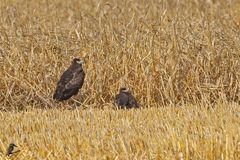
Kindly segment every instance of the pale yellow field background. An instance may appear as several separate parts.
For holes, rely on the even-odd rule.
[[[96,159],[186,159],[232,159],[236,160],[240,158],[240,130],[239,126],[240,122],[240,111],[239,106],[219,105],[214,109],[208,109],[204,107],[188,106],[181,108],[168,107],[162,108],[153,108],[137,110],[123,111],[125,110],[94,109],[67,111],[69,110],[37,110],[15,113],[1,113],[4,122],[0,126],[0,151],[5,151],[7,142],[15,142],[21,151],[12,156],[13,159]],[[5,157],[1,152],[0,157]]]
[[[240,117],[239,113],[240,89],[240,0],[221,0],[217,1],[205,0],[134,0],[130,1],[110,0],[74,0],[70,1],[58,0],[28,0],[0,0],[0,123],[0,158],[5,159],[6,148],[10,142],[16,143],[21,151],[8,159],[182,159],[240,159]],[[79,94],[68,101],[58,104],[51,99],[58,79],[61,74],[70,64],[73,57],[83,58],[85,62],[84,67],[86,74],[85,82]],[[114,110],[112,104],[114,96],[123,85],[131,89],[143,109],[126,111]]]
[[[155,108],[125,111],[124,110],[94,109],[67,111],[69,110],[37,110],[15,113],[2,113],[4,125],[0,125],[0,135],[1,139],[0,146],[0,151],[5,151],[7,143],[13,141],[18,145],[21,151],[13,155],[12,158],[19,159],[182,159],[232,159],[236,160],[240,158],[240,130],[239,126],[240,122],[240,110],[239,106],[229,105],[218,105],[213,109],[208,109],[204,107],[188,106],[180,108],[173,107]],[[5,157],[1,152],[0,156]]]

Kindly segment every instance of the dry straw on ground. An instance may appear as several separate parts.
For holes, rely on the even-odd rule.
[[[5,153],[6,147],[6,142],[15,142],[21,151],[11,156],[17,160],[22,159],[26,160],[33,159],[74,159],[136,159],[167,159],[180,159],[181,155],[185,159],[231,159],[236,160],[240,158],[240,130],[239,126],[240,122],[240,110],[239,106],[230,105],[226,107],[226,105],[219,105],[213,109],[207,109],[206,107],[186,106],[182,108],[172,107],[142,109],[129,111],[106,109],[95,109],[81,110],[77,109],[73,111],[56,109],[52,110],[36,110],[24,112],[10,113],[2,113],[5,125],[0,125],[0,158],[5,156],[1,152]]]
[[[221,0],[217,1],[209,0],[131,0],[113,0],[105,1],[73,0],[69,1],[59,0],[44,1],[34,0],[0,0],[0,110],[29,110],[25,113],[0,112],[1,123],[4,122],[0,131],[0,152],[3,152],[13,134],[13,140],[17,141],[22,148],[24,152],[19,152],[22,156],[40,158],[49,155],[51,160],[55,157],[62,159],[85,156],[89,158],[98,157],[106,157],[123,159],[142,158],[155,158],[159,155],[173,160],[177,155],[186,159],[236,159],[239,148],[239,114],[237,114],[240,96],[240,0]],[[60,75],[69,65],[73,57],[83,57],[85,61],[86,80],[80,93],[68,102],[57,103],[52,100],[52,95],[57,81]],[[130,88],[143,108],[153,107],[154,108],[128,112],[111,110],[113,98],[122,85]],[[91,114],[88,109],[79,112],[86,116],[86,120],[83,116],[79,122],[76,118],[78,112],[62,110],[35,110],[47,108],[58,108],[63,106],[86,108],[104,108],[104,110],[93,109]],[[176,108],[162,108],[162,106],[184,106],[190,110],[180,111]],[[109,132],[110,135],[101,140],[100,132]],[[217,104],[216,112],[212,112],[210,108]],[[128,125],[132,124],[135,129],[131,130]],[[16,131],[16,126],[21,128],[21,132]],[[181,112],[181,118],[175,115]],[[104,117],[113,117],[113,121]],[[197,122],[191,119],[197,117]],[[20,122],[18,126],[14,119]],[[13,117],[10,121],[7,116]],[[68,136],[75,133],[77,136]],[[53,125],[49,130],[48,125]],[[76,149],[81,149],[80,154]],[[77,128],[71,128],[71,124]],[[94,118],[88,117],[92,114]],[[89,132],[91,134],[84,138]]]

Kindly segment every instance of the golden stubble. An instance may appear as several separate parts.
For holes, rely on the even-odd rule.
[[[0,4],[0,114],[1,126],[0,133],[0,158],[6,158],[4,154],[9,143],[16,142],[21,151],[9,158],[16,159],[152,159],[239,159],[239,114],[240,80],[240,39],[239,35],[240,19],[240,1],[227,1],[223,0],[215,1],[194,1],[190,0],[174,1],[163,0],[137,1],[104,0],[96,1],[81,0],[65,1],[61,0],[45,1],[24,0],[18,1],[14,0],[6,1],[2,0]],[[70,64],[73,57],[83,58],[85,62],[83,66],[86,73],[85,83],[79,94],[68,101],[59,104],[51,99],[59,77]],[[139,110],[125,111],[113,110],[112,102],[120,87],[127,87],[133,92],[143,109]]]

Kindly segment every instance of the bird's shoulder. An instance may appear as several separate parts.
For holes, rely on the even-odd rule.
[[[136,100],[134,96],[129,92],[123,92],[123,95],[128,98],[128,100],[134,103],[136,102]]]
[[[75,66],[71,66],[66,70],[64,71],[60,78],[59,84],[60,83],[64,83],[64,84],[69,82],[70,81],[71,81],[74,76],[74,74],[75,74],[80,71],[80,68],[74,67]]]
[[[71,77],[68,81],[65,86],[67,90],[68,89],[72,89],[81,87],[84,81],[85,75],[84,71],[80,68],[76,68],[78,69],[73,70],[71,74]]]
[[[116,95],[116,99],[119,99],[126,100],[132,95],[127,92],[122,92]]]
[[[122,92],[121,95],[128,97],[132,97],[132,94],[129,92]]]

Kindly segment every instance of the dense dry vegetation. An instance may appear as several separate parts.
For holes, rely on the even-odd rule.
[[[0,111],[0,157],[4,157],[5,148],[12,140],[20,146],[21,152],[13,157],[25,159],[41,159],[48,156],[48,159],[76,159],[80,156],[84,159],[100,158],[119,159],[178,159],[238,159],[240,154],[240,117],[239,113],[240,85],[240,1],[236,0],[151,0],[147,1],[141,0],[124,1],[118,0],[73,0],[69,1],[59,0],[44,1],[36,0],[0,0]],[[57,81],[60,75],[69,65],[73,57],[79,57],[85,60],[84,69],[86,73],[86,78],[81,93],[65,103],[57,103],[52,100],[52,95]],[[144,109],[127,111],[112,110],[112,102],[114,96],[122,85],[130,88]],[[74,108],[80,107],[74,110],[65,110],[64,108]]]

